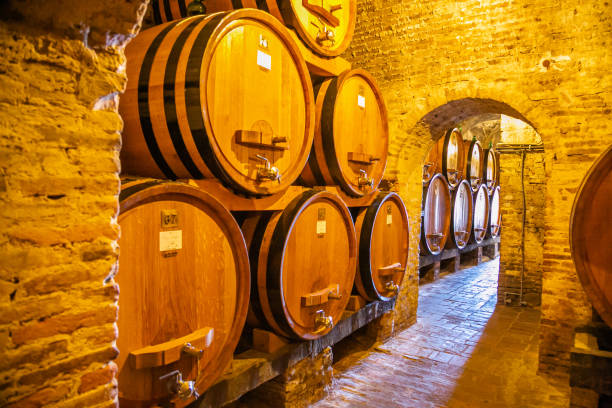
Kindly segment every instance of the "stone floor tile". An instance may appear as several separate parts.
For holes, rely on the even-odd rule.
[[[415,324],[387,342],[345,357],[335,364],[332,390],[326,398],[313,406],[319,408],[345,407],[392,408],[475,408],[482,407],[559,408],[569,406],[569,387],[553,385],[546,379],[536,374],[537,365],[540,311],[536,309],[526,309],[497,305],[497,292],[498,259],[454,273],[444,273],[437,281],[420,287],[418,317]]]

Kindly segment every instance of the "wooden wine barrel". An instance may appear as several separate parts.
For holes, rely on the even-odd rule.
[[[612,328],[612,253],[611,249],[612,237],[612,181],[612,144],[594,163],[583,180],[575,199],[571,215],[570,234],[571,251],[578,276],[587,295],[593,306],[604,321]]]
[[[362,69],[348,70],[338,77],[326,80],[318,88],[316,95],[316,117],[317,123],[312,151],[307,164],[300,178],[300,183],[307,186],[328,185],[338,185],[347,193],[354,196],[362,196],[375,190],[383,176],[387,161],[389,132],[386,107],[381,93],[373,77]]]
[[[499,183],[499,170],[498,157],[493,147],[488,149],[484,150],[484,161],[483,176],[484,178],[483,183],[486,183],[488,189],[490,194],[493,194],[495,185],[496,187]]]
[[[491,194],[490,211],[490,221],[489,232],[491,237],[495,237],[499,236],[501,227],[500,196],[500,187],[498,186],[493,189],[493,193]]]
[[[474,195],[474,215],[472,237],[473,242],[480,243],[483,241],[486,236],[489,225],[489,200],[488,191],[485,184],[481,184]]]
[[[380,299],[389,300],[397,294],[403,279],[407,265],[409,244],[409,225],[405,205],[397,193],[379,193],[374,201],[369,207],[361,209],[356,218],[355,226],[357,234],[358,254],[358,265],[355,280],[355,285],[359,294],[369,301]]]
[[[421,232],[421,249],[427,253],[436,255],[442,252],[448,237],[450,222],[450,193],[447,181],[442,174],[437,174],[432,179],[428,185],[423,188],[423,206]]]
[[[188,7],[192,0],[151,0],[151,5],[154,22],[156,24],[160,24],[189,16]]]
[[[128,81],[126,93],[121,97],[120,112],[125,122],[121,160],[124,173],[159,178],[217,178],[230,188],[241,193],[260,195],[271,194],[284,190],[299,176],[310,153],[314,131],[314,97],[308,71],[295,43],[281,24],[269,14],[256,10],[246,9],[232,12],[193,17],[157,26],[140,33],[126,48]]]
[[[467,180],[462,180],[459,184],[456,190],[452,192],[451,201],[451,211],[450,230],[449,234],[450,238],[446,243],[446,248],[455,248],[462,249],[466,247],[469,241],[471,235],[473,216],[473,195],[469,184]]]
[[[463,176],[466,158],[464,148],[464,143],[462,135],[459,129],[454,128],[448,130],[445,135],[436,142],[429,152],[424,165],[423,182],[428,183],[435,174],[441,172],[447,179],[451,188],[454,189],[459,185]]]
[[[425,160],[423,168],[423,184],[428,184],[431,180],[436,174],[441,172],[441,167],[439,162],[440,156],[438,143],[435,143],[429,151]]]
[[[206,7],[209,12],[230,10],[236,8],[257,8],[270,13],[285,25],[295,29],[300,38],[313,52],[326,57],[335,57],[343,53],[348,47],[352,39],[356,20],[356,0],[337,0],[332,3],[312,0],[205,0]]]
[[[451,189],[455,189],[461,182],[463,175],[465,156],[463,138],[461,132],[456,128],[449,130],[443,138],[441,138],[439,143],[442,143],[442,154],[440,159],[442,174],[446,177]]]
[[[340,318],[349,300],[355,275],[357,247],[354,227],[348,208],[338,196],[326,191],[309,190],[296,198],[282,211],[261,213],[247,217],[241,224],[249,250],[251,264],[252,288],[248,324],[253,327],[265,327],[284,337],[307,340],[315,339],[327,333]]]
[[[148,180],[126,181],[121,190],[119,223],[121,227],[119,270],[116,276],[121,292],[119,303],[118,338],[119,397],[121,406],[147,406],[172,402],[177,406],[183,406],[194,399],[194,392],[202,393],[220,376],[231,359],[246,319],[250,286],[249,260],[245,243],[239,227],[229,212],[217,201],[206,193],[181,183]],[[179,388],[178,373],[184,383]]]
[[[473,192],[476,192],[482,182],[482,176],[484,157],[482,148],[480,143],[475,139],[469,143],[469,147],[466,151],[465,175],[465,179],[469,181]]]

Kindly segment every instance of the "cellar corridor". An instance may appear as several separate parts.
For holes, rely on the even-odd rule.
[[[499,258],[474,267],[449,274],[432,283],[420,287],[417,323],[387,342],[364,351],[348,355],[334,365],[334,381],[328,397],[313,406],[318,408],[339,407],[509,407],[568,407],[569,388],[555,387],[536,374],[540,315],[540,310],[496,305],[496,293],[499,265]]]

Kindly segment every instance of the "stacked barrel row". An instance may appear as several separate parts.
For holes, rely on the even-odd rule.
[[[119,320],[119,396],[122,406],[187,405],[219,377],[231,359],[244,326],[263,328],[294,340],[311,340],[328,333],[341,317],[353,290],[369,300],[389,299],[397,294],[408,262],[408,220],[404,204],[397,194],[377,190],[387,161],[388,130],[385,104],[373,78],[365,70],[350,70],[337,77],[312,79],[297,45],[273,12],[280,11],[285,22],[307,26],[303,31],[312,34],[313,21],[320,23],[328,37],[315,39],[314,51],[332,56],[348,44],[355,21],[355,2],[346,0],[329,9],[307,2],[264,2],[256,3],[271,13],[247,8],[169,21],[141,32],[126,48],[128,84],[119,108],[125,123],[121,160],[123,174],[119,221],[122,229],[118,278],[121,289]],[[253,203],[263,196],[286,194],[291,184],[298,183],[303,187],[284,209],[231,214],[215,192],[198,187],[197,179],[216,179],[237,198],[250,197]],[[167,0],[152,3],[155,17],[168,20],[194,9],[194,3]],[[371,206],[349,209],[340,196],[317,186],[337,185],[348,197],[371,197]],[[245,0],[228,2],[227,8],[250,6]],[[295,15],[289,6],[304,9]]]
[[[438,255],[446,248],[464,249],[470,242],[481,243],[486,236],[497,237],[500,231],[501,217],[499,209],[500,199],[499,172],[499,155],[490,145],[488,149],[483,149],[479,141],[474,138],[472,141],[464,140],[460,130],[455,128],[449,130],[431,149],[425,161],[423,172],[423,200],[421,244],[422,251],[427,254]]]

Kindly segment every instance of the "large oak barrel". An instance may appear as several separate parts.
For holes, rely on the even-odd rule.
[[[386,107],[381,93],[373,77],[362,69],[348,70],[338,77],[326,80],[319,85],[316,94],[316,115],[317,121],[313,146],[308,162],[300,178],[302,184],[309,186],[326,185],[338,185],[347,193],[354,196],[361,196],[369,193],[376,189],[382,178],[386,166],[388,149],[388,127]]]
[[[206,193],[181,183],[148,180],[126,181],[121,190],[119,223],[121,227],[119,270],[116,278],[120,287],[118,333],[119,398],[122,406],[144,406],[173,403],[180,406],[186,404],[206,389],[220,376],[232,357],[246,319],[250,286],[249,261],[245,242],[239,227],[229,212],[217,201]]]
[[[208,12],[229,10],[236,8],[258,8],[272,14],[284,24],[295,29],[302,40],[311,50],[323,56],[330,57],[338,56],[346,50],[353,36],[356,19],[356,0],[338,0],[332,3],[313,0],[207,0],[205,4]]]
[[[150,4],[151,4],[153,19],[155,24],[160,24],[182,18],[187,17],[189,14],[188,7],[193,0],[151,0]]]
[[[357,233],[358,253],[358,265],[355,281],[355,285],[359,294],[368,300],[389,300],[397,294],[407,267],[409,244],[409,225],[405,205],[397,193],[379,193],[373,203],[368,207],[361,209],[356,217],[355,228]]]
[[[455,248],[462,249],[466,247],[469,241],[471,234],[473,218],[473,195],[469,184],[467,180],[462,180],[455,191],[452,192],[451,201],[451,213],[450,230],[449,234],[450,238],[446,243],[446,248]]]
[[[435,143],[429,151],[425,159],[423,170],[423,184],[428,184],[436,174],[441,172],[441,167],[439,161],[440,154],[439,151],[439,144]]]
[[[355,232],[352,219],[347,207],[337,195],[324,191],[309,190],[296,198],[283,211],[269,212],[248,216],[241,224],[249,250],[253,283],[248,324],[255,327],[267,327],[282,336],[296,339],[311,340],[327,333],[340,318],[348,302],[354,281],[357,250]]]
[[[429,152],[424,166],[423,181],[425,183],[429,182],[435,173],[441,172],[446,178],[451,189],[455,189],[458,186],[462,179],[466,160],[462,135],[459,129],[455,128],[448,130],[445,135],[438,140]]]
[[[473,241],[480,244],[485,238],[489,224],[489,201],[488,190],[485,184],[481,184],[474,195],[474,210],[473,231],[472,233]]]
[[[484,151],[483,183],[486,183],[488,190],[491,195],[494,191],[494,187],[499,184],[499,168],[498,157],[495,150],[493,148],[489,148]]]
[[[501,227],[500,196],[500,187],[498,186],[492,189],[493,193],[491,194],[490,209],[490,221],[489,232],[492,237],[496,237],[499,236]]]
[[[421,248],[427,253],[436,255],[442,252],[448,237],[450,221],[450,193],[446,179],[442,174],[438,174],[433,177],[428,185],[423,188],[423,206],[421,232]]]
[[[459,129],[455,128],[448,131],[445,136],[441,139],[442,147],[442,155],[440,160],[442,173],[447,179],[448,182],[451,189],[455,189],[460,183],[462,179],[465,159],[464,145],[462,135]]]
[[[570,228],[570,241],[572,255],[578,276],[587,295],[593,306],[604,321],[612,328],[612,227],[612,162],[612,146],[610,146],[596,161],[586,175],[580,187],[573,205]]]
[[[258,195],[271,194],[285,189],[299,176],[310,153],[314,129],[314,97],[308,71],[295,43],[281,24],[269,14],[256,10],[245,10],[194,17],[157,26],[140,33],[126,48],[128,81],[126,93],[121,97],[120,112],[125,122],[121,160],[124,173],[161,178],[218,178],[231,189],[239,192]]]
[[[470,184],[473,192],[476,192],[482,182],[482,176],[484,157],[482,146],[475,138],[469,144],[469,146],[466,151],[465,173],[465,178]]]

